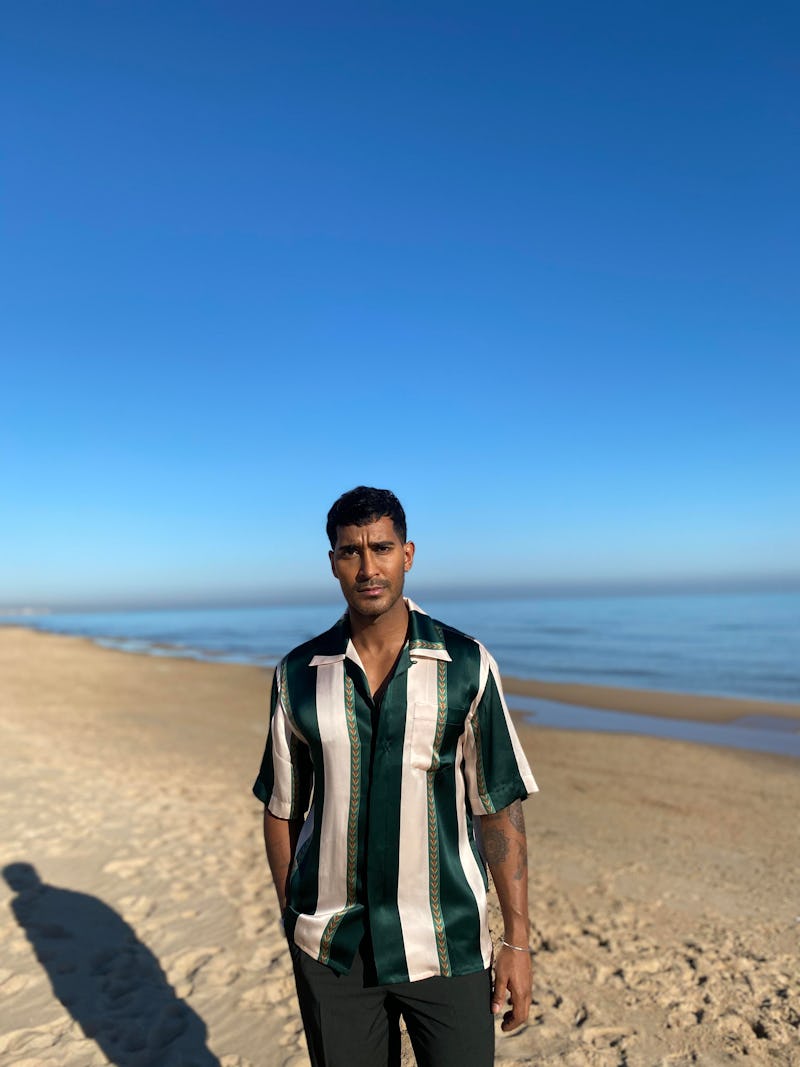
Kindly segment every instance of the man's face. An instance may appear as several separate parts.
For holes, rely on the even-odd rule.
[[[389,516],[384,516],[365,526],[350,525],[337,527],[337,543],[329,555],[333,573],[338,580],[351,612],[370,620],[388,613],[402,597],[405,573],[411,568],[414,554],[414,543],[400,541]]]

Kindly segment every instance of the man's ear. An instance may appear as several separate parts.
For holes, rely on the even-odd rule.
[[[404,571],[407,572],[412,568],[415,550],[415,546],[414,542],[409,541],[404,544]]]
[[[328,554],[332,572],[334,577],[338,577],[336,573],[335,560],[334,552],[331,549]]]

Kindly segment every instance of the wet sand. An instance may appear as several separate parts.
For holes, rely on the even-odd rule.
[[[260,836],[261,807],[249,791],[261,754],[267,717],[269,672],[256,668],[147,657],[101,649],[82,639],[5,628],[0,631],[0,808],[2,812],[2,917],[0,931],[0,1063],[22,1067],[93,1067],[97,1066],[298,1067],[308,1063]],[[672,1067],[736,1064],[790,1065],[800,1062],[799,881],[800,760],[638,737],[529,727],[520,722],[520,733],[543,791],[527,803],[534,958],[534,1004],[527,1028],[513,1036],[498,1036],[497,1065]],[[627,691],[634,712],[728,721],[760,712],[737,701]],[[508,681],[508,691],[605,707],[620,691]],[[790,705],[763,705],[762,714],[800,716]]]
[[[784,718],[800,722],[800,704],[772,701],[667,692],[571,683],[551,682],[504,677],[506,693],[581,706],[669,718],[718,723],[733,723],[739,719],[753,716]]]

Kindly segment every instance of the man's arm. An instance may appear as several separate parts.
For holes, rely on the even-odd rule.
[[[527,1021],[531,1000],[532,971],[530,954],[528,950],[529,935],[527,860],[527,846],[521,800],[515,800],[512,804],[496,813],[483,815],[476,819],[478,844],[490,870],[496,888],[504,923],[503,940],[518,948],[501,945],[495,959],[495,975],[491,1011],[497,1015],[510,995],[511,1009],[504,1014],[501,1029],[506,1032],[515,1029]]]
[[[303,823],[303,819],[281,819],[271,814],[265,805],[264,812],[264,837],[267,859],[279,902],[282,917],[286,907],[289,880],[299,833]]]

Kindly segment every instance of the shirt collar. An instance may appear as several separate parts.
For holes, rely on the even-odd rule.
[[[447,652],[441,628],[435,624],[432,618],[407,597],[406,602],[409,612],[409,627],[408,648],[412,659],[423,658],[451,661],[451,657]]]
[[[409,612],[409,627],[407,645],[411,659],[425,658],[450,661],[441,630],[425,612],[409,598],[404,599]],[[309,662],[310,667],[324,666],[340,662],[348,658],[361,665],[360,660],[351,640],[348,615],[346,611],[335,625],[320,638],[322,648]]]

